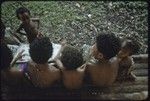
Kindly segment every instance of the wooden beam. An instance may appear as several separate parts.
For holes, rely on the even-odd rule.
[[[136,69],[148,69],[148,63],[136,63],[132,66]]]
[[[138,55],[134,55],[132,56],[134,61],[137,63],[148,63],[148,54],[140,54]]]
[[[148,76],[148,69],[137,69],[132,72],[137,76]]]
[[[129,93],[124,93],[110,94],[101,94],[93,93],[93,96],[85,96],[81,98],[83,99],[89,99],[104,100],[143,100],[147,99],[148,95],[148,91],[143,91],[139,92]]]

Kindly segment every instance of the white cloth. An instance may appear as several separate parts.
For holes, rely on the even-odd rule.
[[[22,49],[26,50],[21,54],[23,55],[22,59],[18,60],[17,63],[22,62],[26,62],[30,60],[31,59],[29,53],[29,44],[21,44],[20,46],[14,45],[7,45],[12,51],[13,52],[13,56],[16,56]],[[53,59],[57,54],[61,47],[61,45],[59,44],[52,43],[53,48],[53,52],[52,56],[49,60]]]

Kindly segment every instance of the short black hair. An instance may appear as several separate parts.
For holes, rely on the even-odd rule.
[[[138,53],[138,52],[140,48],[138,41],[137,42],[134,38],[130,37],[125,37],[125,40],[123,41],[126,41],[126,45],[127,46],[123,47],[122,48],[130,50],[130,54],[128,55],[132,55]]]
[[[121,48],[121,43],[119,38],[114,35],[116,34],[111,33],[109,34],[99,34],[96,38],[96,42],[98,51],[102,53],[104,56],[104,58],[109,59],[112,57],[113,57],[118,53]]]
[[[62,64],[63,64],[67,71],[68,70],[74,70],[81,66],[83,63],[84,62],[82,54],[79,50],[74,47],[67,45],[69,46],[66,46],[62,52],[61,59]]]
[[[1,30],[0,39],[4,39],[5,35],[5,30],[6,28],[3,22],[2,21],[1,19],[1,29],[0,27]]]
[[[8,70],[6,69],[10,68],[10,64],[13,58],[12,52],[8,47],[6,44],[2,43],[1,42],[0,49],[0,55],[1,53],[0,58],[0,66],[1,70]]]
[[[48,60],[52,55],[53,50],[52,43],[51,43],[49,38],[47,37],[43,37],[41,38],[37,38],[34,40],[33,41],[30,45],[30,47],[29,52],[32,60],[36,63],[43,64],[47,62],[48,62]]]
[[[30,11],[26,8],[25,7],[21,7],[16,10],[16,15],[18,19],[20,19],[19,16],[19,14],[22,14],[26,12],[30,15]]]

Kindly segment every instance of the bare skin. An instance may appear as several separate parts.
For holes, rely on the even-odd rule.
[[[84,64],[80,67],[76,68],[78,69],[72,70],[67,70],[65,69],[66,67],[65,68],[60,60],[59,61],[60,55],[66,45],[66,40],[63,40],[61,43],[62,47],[61,45],[61,48],[58,53],[54,59],[54,60],[61,71],[62,72],[62,76],[63,82],[66,88],[71,89],[69,90],[73,89],[77,89],[81,87],[83,82],[84,74],[85,74],[86,64]]]
[[[84,65],[80,67],[75,70],[64,70],[66,69],[62,70],[62,72],[63,82],[66,88],[71,89],[77,89],[81,87],[83,83],[83,79],[85,74],[85,67],[87,66]]]
[[[9,84],[13,84],[26,83],[24,82],[25,80],[24,75],[22,71],[20,71],[15,67],[13,67],[16,61],[22,57],[22,54],[24,50],[21,50],[23,51],[19,51],[21,52],[17,54],[16,57],[15,56],[10,64],[10,68],[9,68],[6,70],[1,70],[1,77],[2,81],[5,81],[11,83]]]
[[[129,56],[130,52],[130,50],[121,49],[118,54],[117,56],[119,59],[119,68],[118,72],[117,81],[130,80],[135,80],[136,78],[136,76],[132,73],[133,67],[134,62],[133,61],[132,57]]]
[[[32,61],[29,62],[28,72],[31,80],[34,85],[42,88],[46,87],[50,87],[54,82],[55,84],[55,82],[60,80],[60,70],[53,66],[48,64],[49,63],[41,64],[37,64]]]
[[[42,34],[38,32],[38,29],[37,31],[36,27],[30,19],[30,18],[29,14],[25,12],[26,13],[20,14],[19,13],[19,17],[22,22],[22,23],[19,27],[16,32],[22,34],[22,35],[26,35],[29,43],[30,43],[37,37],[42,37]],[[22,29],[24,29],[26,33],[26,34],[21,32]]]
[[[102,53],[100,53],[97,49],[96,45],[95,43],[92,47],[92,52],[91,52],[93,57],[98,61],[94,63],[88,63],[87,66],[87,75],[89,75],[93,84],[96,86],[101,86],[99,87],[108,86],[112,85],[116,78],[118,70],[118,59],[116,58],[111,59],[111,61],[105,59]]]

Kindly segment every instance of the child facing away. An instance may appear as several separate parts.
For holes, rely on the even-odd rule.
[[[21,20],[22,23],[21,24],[17,30],[15,31],[18,33],[24,35],[26,35],[29,43],[31,43],[36,37],[40,37],[43,35],[39,32],[38,31],[36,28],[36,27],[30,18],[30,12],[27,8],[23,7],[21,7],[16,10],[16,15],[19,20]],[[23,29],[25,29],[23,30],[27,33],[26,34],[20,31]]]
[[[81,52],[79,50],[72,46],[66,45],[62,45],[62,46],[57,56],[58,57],[53,60],[55,60],[58,67],[62,72],[62,79],[63,83],[66,88],[71,90],[73,89],[77,89],[81,88],[83,82],[85,69],[86,65],[84,63],[83,57]]]
[[[23,84],[25,79],[24,78],[23,80],[24,76],[22,72],[17,70],[17,69],[13,67],[15,62],[19,59],[21,58],[21,54],[22,54],[24,50],[20,51],[21,52],[17,54],[16,57],[13,57],[13,53],[12,52],[9,48],[4,40],[5,34],[5,26],[2,22],[1,32],[1,36],[0,39],[1,39],[0,48],[1,49],[0,52],[0,57],[1,55],[0,60],[1,76],[1,83],[6,83],[10,85]]]
[[[0,65],[1,71],[1,82],[3,87],[3,83],[5,85],[16,85],[21,86],[21,85],[23,86],[25,84],[29,84],[24,77],[24,75],[22,71],[19,71],[15,66],[14,68],[14,63],[19,59],[21,58],[21,55],[23,51],[20,52],[17,56],[13,58],[12,52],[11,51],[5,43],[1,43],[0,47],[1,49]]]
[[[52,44],[49,39],[48,37],[43,37],[41,38],[36,38],[30,45],[29,52],[31,57],[31,61],[29,61],[27,66],[24,70],[25,73],[29,80],[30,81],[31,81],[34,86],[42,88],[50,87],[51,86],[57,82],[59,82],[60,78],[60,70],[53,66],[48,63],[49,58],[52,56],[53,50]]]
[[[118,71],[118,59],[114,57],[119,51],[121,46],[120,41],[121,40],[114,35],[115,34],[101,34],[96,37],[96,41],[94,45],[92,46],[91,51],[92,51],[91,53],[94,59],[94,61],[90,61],[87,65],[86,74],[87,74],[87,78],[91,80],[87,82],[90,82],[97,86],[103,87],[112,85],[112,84],[116,79]]]
[[[134,62],[132,57],[131,57],[132,55],[137,53],[138,52],[140,47],[139,46],[137,42],[132,38],[127,37],[122,43],[121,49],[118,54],[117,56],[119,59],[119,68],[118,72],[117,81],[122,81],[129,80],[133,81],[137,78],[136,77],[132,72],[134,68],[133,67]]]

